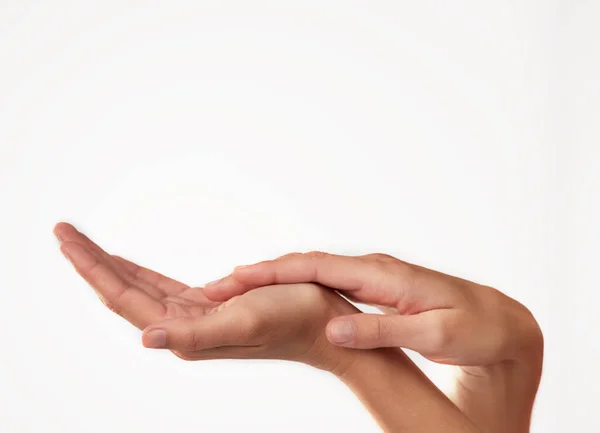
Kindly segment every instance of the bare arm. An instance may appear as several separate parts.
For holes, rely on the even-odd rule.
[[[455,403],[476,425],[493,427],[489,432],[497,432],[528,433],[530,429],[532,409],[542,372],[543,339],[540,332],[529,337],[529,345],[518,358],[491,365],[476,367],[462,367],[459,371],[454,392],[450,397]]]
[[[337,376],[347,385],[362,402],[385,432],[426,432],[463,433],[479,431],[444,394],[440,392],[400,349],[384,348],[358,352],[353,363]]]
[[[315,282],[339,291],[356,301],[379,306],[386,314],[349,314],[332,319],[326,328],[329,341],[338,346],[363,350],[387,347],[401,347],[414,350],[433,362],[458,366],[459,374],[453,400],[463,413],[485,431],[491,433],[525,433],[529,431],[530,417],[542,370],[543,340],[541,331],[531,312],[520,303],[491,287],[448,275],[405,262],[384,254],[370,254],[362,256],[342,256],[317,252],[303,254],[293,253],[276,259],[236,268],[231,275],[206,286],[206,295],[211,299],[221,301],[251,290],[258,285],[309,282]]]
[[[224,302],[211,301],[205,296],[203,288],[191,287],[116,256],[110,255],[69,224],[59,224],[54,231],[61,243],[61,250],[73,265],[76,271],[94,288],[105,305],[143,331],[142,342],[147,347],[170,350],[179,357],[189,361],[230,358],[251,359],[280,359],[301,362],[332,373],[341,379],[360,399],[386,432],[418,433],[423,432],[476,432],[466,418],[418,369],[399,349],[356,350],[337,346],[329,342],[325,334],[326,324],[336,316],[359,313],[357,309],[336,293],[316,284],[288,284],[262,287]]]

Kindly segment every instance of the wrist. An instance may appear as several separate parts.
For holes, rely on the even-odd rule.
[[[362,351],[340,347],[329,342],[325,335],[324,326],[322,332],[315,340],[310,350],[307,354],[305,363],[311,366],[328,372],[337,377],[344,375],[355,362],[357,357],[360,357]]]
[[[399,431],[422,432],[439,431],[440,426],[444,424],[444,431],[462,433],[479,431],[472,423],[416,366],[400,348],[378,348],[376,349],[345,349],[351,353],[331,372],[350,389],[369,411],[385,432],[395,432]]]
[[[309,365],[331,373],[337,376],[344,373],[355,361],[355,358],[360,355],[360,351],[342,347],[333,344],[328,340],[325,330],[329,321],[339,316],[349,315],[361,312],[359,310],[335,292],[329,289],[323,289],[320,293],[324,300],[323,304],[327,306],[322,313],[322,320],[319,320],[320,324],[315,325],[315,334],[311,348],[307,357]]]
[[[527,309],[528,316],[524,321],[523,327],[526,331],[523,333],[523,337],[515,359],[519,362],[531,365],[537,365],[541,371],[543,358],[544,346],[544,340],[542,331],[537,322]]]
[[[525,306],[515,301],[518,306],[512,310],[511,319],[506,327],[507,331],[507,339],[511,342],[505,346],[510,347],[510,349],[498,364],[508,369],[515,369],[515,365],[520,369],[526,369],[534,380],[540,380],[535,377],[541,375],[544,347],[543,333],[532,313]],[[499,370],[496,366],[490,366],[483,369],[493,371]]]
[[[543,337],[537,322],[531,318],[523,317],[518,320],[508,335],[512,335],[511,349],[502,360],[493,364],[480,366],[462,366],[457,377],[457,384],[452,399],[462,411],[479,426],[490,432],[500,432],[511,431],[517,433],[528,432],[534,402],[542,372],[543,346]]]
[[[524,433],[529,431],[533,406],[539,383],[540,375],[539,370],[533,364],[519,360],[509,360],[486,366],[472,367],[461,367],[456,380],[456,387],[450,396],[453,401],[472,421],[486,432],[495,433],[505,432]]]

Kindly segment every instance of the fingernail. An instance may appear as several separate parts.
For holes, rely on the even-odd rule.
[[[224,278],[222,278],[206,283],[204,287],[213,286],[214,286],[221,282]]]
[[[165,330],[159,329],[149,331],[145,335],[144,342],[144,346],[148,348],[162,348],[166,346],[167,334]]]
[[[354,327],[350,321],[335,321],[330,327],[330,340],[334,343],[339,344],[346,343],[350,342],[353,338],[354,334]]]

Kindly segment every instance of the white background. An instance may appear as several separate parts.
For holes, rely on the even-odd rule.
[[[108,249],[195,286],[225,275],[232,267],[296,250],[318,249],[340,253],[385,252],[419,264],[495,286],[532,308],[546,334],[546,369],[534,416],[533,432],[597,431],[598,376],[600,319],[590,295],[597,292],[594,270],[597,266],[600,115],[599,2],[585,1],[267,1],[174,2],[142,1],[0,1],[0,7],[0,195],[1,199],[0,430],[4,432],[100,432],[229,431],[294,432],[314,431],[377,432],[378,428],[351,393],[327,374],[293,363],[216,361],[191,363],[141,347],[139,332],[105,309],[61,256],[51,230],[56,220],[71,221]],[[448,386],[451,370],[422,364],[441,387]]]

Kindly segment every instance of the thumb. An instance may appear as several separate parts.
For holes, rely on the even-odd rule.
[[[422,353],[431,353],[437,351],[447,340],[447,332],[435,310],[414,315],[398,315],[358,314],[337,317],[331,320],[327,326],[326,333],[328,340],[335,345],[351,348],[368,349],[383,347],[402,347]]]
[[[245,326],[239,315],[226,314],[226,309],[212,315],[199,317],[192,317],[171,319],[152,324],[145,329],[142,335],[142,342],[145,347],[152,348],[162,348],[180,351],[196,351],[225,346],[232,346],[238,344],[243,337]]]

